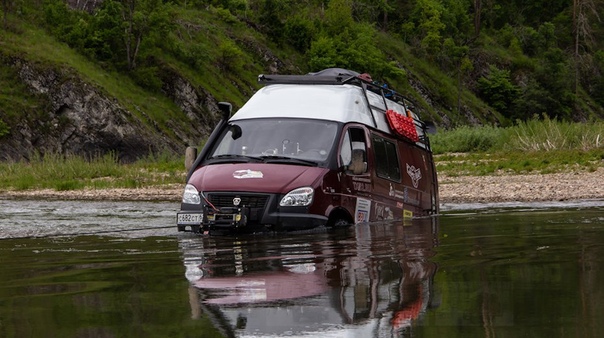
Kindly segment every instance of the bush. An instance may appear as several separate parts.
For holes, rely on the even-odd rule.
[[[517,152],[524,155],[528,152],[540,153],[557,151],[604,152],[604,122],[586,123],[574,123],[550,119],[545,114],[542,119],[535,117],[528,121],[518,121],[516,126],[504,128],[486,126],[474,127],[464,126],[451,130],[440,131],[430,137],[432,148],[435,154],[451,153],[490,152]]]
[[[490,66],[490,71],[488,77],[483,77],[478,80],[478,88],[480,95],[491,107],[495,108],[498,112],[507,117],[512,117],[512,112],[513,104],[519,93],[519,88],[512,83],[510,79],[510,71],[506,70],[500,70],[494,66]]]
[[[482,152],[490,150],[500,143],[501,133],[499,128],[487,126],[477,127],[462,126],[451,131],[439,132],[431,136],[431,140],[432,148],[435,154],[465,152]]]
[[[219,53],[218,62],[219,66],[222,70],[234,72],[241,69],[244,64],[244,59],[243,61],[244,54],[237,46],[234,42],[230,41],[226,41],[221,43],[219,47]]]
[[[525,122],[521,122],[516,126],[509,129],[513,132],[509,144],[514,150],[527,151],[544,151],[567,150],[590,151],[596,149],[604,149],[604,123],[600,122],[596,123],[571,123],[548,118],[546,114],[541,121],[538,117]]]
[[[130,71],[130,76],[136,83],[142,87],[154,92],[159,92],[162,86],[162,82],[159,76],[159,68],[152,66],[140,66]]]
[[[298,51],[304,53],[310,48],[311,42],[315,33],[314,31],[314,27],[311,21],[305,19],[300,17],[294,17],[286,21],[284,29],[284,39]]]

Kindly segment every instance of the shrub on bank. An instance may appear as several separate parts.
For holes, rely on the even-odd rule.
[[[98,189],[109,188],[138,188],[166,184],[183,183],[186,175],[183,156],[170,155],[164,152],[143,158],[136,162],[129,164],[121,164],[116,155],[112,153],[90,159],[72,155],[48,154],[42,156],[38,154],[32,154],[30,161],[8,162],[0,162],[0,187],[19,190],[40,189],[46,188],[61,191],[88,188]]]
[[[489,126],[468,127],[464,126],[450,130],[442,130],[431,136],[431,144],[435,154],[454,153],[483,152],[491,153],[505,151],[520,152],[568,150],[586,151],[599,150],[604,150],[604,122],[582,123],[575,123],[546,118],[542,119],[534,119],[526,121],[519,121],[516,125],[504,128]]]

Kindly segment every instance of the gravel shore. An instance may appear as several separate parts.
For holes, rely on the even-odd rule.
[[[589,172],[576,172],[549,174],[506,175],[480,176],[453,176],[439,175],[440,203],[480,203],[505,202],[565,201],[593,199],[604,199],[604,168],[600,167],[597,171]],[[32,191],[20,191],[0,190],[0,198],[9,199],[51,199],[74,200],[120,200],[143,201],[169,201],[180,202],[183,185],[173,184],[160,187],[133,189],[112,189],[57,191],[48,189]]]
[[[443,175],[439,176],[440,199],[442,203],[468,203],[475,202],[479,203],[502,202],[566,201],[579,200],[604,199],[604,168],[600,167],[594,172],[575,172],[547,174],[506,175],[486,176],[463,176],[453,177]]]

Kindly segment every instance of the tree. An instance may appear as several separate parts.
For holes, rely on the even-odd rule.
[[[170,21],[168,10],[168,5],[165,5],[162,0],[119,0],[122,5],[121,17],[122,16],[123,41],[125,48],[127,68],[131,70],[137,67],[137,59],[141,46],[145,39],[149,39],[153,33],[157,34],[161,37],[161,31],[166,32]]]
[[[410,18],[414,24],[414,30],[420,40],[420,46],[423,52],[428,56],[435,56],[440,52],[443,38],[442,33],[447,27],[442,21],[442,15],[444,10],[443,6],[439,1],[433,0],[418,0]]]
[[[301,16],[295,16],[288,19],[285,23],[283,34],[285,40],[291,45],[299,52],[304,53],[309,49],[311,42],[315,33],[314,25],[310,20],[306,19]]]
[[[145,16],[137,9],[137,0],[122,0],[123,6],[122,13],[123,25],[122,25],[124,32],[123,37],[126,50],[126,56],[128,69],[134,69],[136,65],[136,59],[143,36],[148,27],[148,23]]]
[[[285,1],[273,0],[264,0],[258,11],[260,26],[273,41],[280,43],[283,35],[284,25],[280,16],[288,12],[288,5]]]
[[[7,26],[7,15],[10,9],[12,4],[12,0],[2,0],[3,19],[3,26],[6,30]]]
[[[388,18],[390,13],[394,10],[389,0],[355,0],[351,2],[352,13],[357,20],[380,25],[382,30],[387,30],[388,26]]]
[[[505,116],[511,118],[517,118],[517,113],[512,110],[513,104],[519,93],[519,89],[510,81],[510,71],[506,70],[501,70],[496,67],[491,65],[488,77],[483,77],[478,80],[478,86],[481,97],[492,107],[496,109],[500,113]]]
[[[474,34],[476,38],[480,35],[481,23],[482,4],[482,0],[473,0],[474,14]]]
[[[578,91],[578,84],[580,81],[580,74],[579,70],[583,62],[582,61],[584,51],[595,45],[595,40],[590,20],[590,14],[594,16],[599,22],[600,18],[596,9],[596,5],[594,0],[573,0],[573,13],[574,47],[575,70],[574,75],[574,91],[576,95]]]
[[[325,18],[322,30],[311,44],[308,56],[311,70],[316,71],[331,67],[340,67],[355,70],[362,73],[366,72],[371,73],[374,77],[381,76],[394,72],[393,65],[387,62],[385,57],[379,48],[375,48],[375,37],[377,32],[373,26],[367,23],[358,23],[353,20],[350,0],[332,0],[325,12]]]

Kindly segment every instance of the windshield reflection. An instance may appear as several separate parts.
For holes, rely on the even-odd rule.
[[[438,306],[439,302],[434,293],[433,282],[437,267],[430,259],[434,253],[433,249],[437,244],[437,219],[415,220],[408,225],[397,223],[360,224],[345,231],[333,233],[236,238],[222,237],[188,237],[180,241],[187,277],[191,284],[190,294],[192,317],[199,318],[203,315],[209,316],[217,327],[227,336],[265,335],[278,336],[287,332],[290,336],[319,333],[323,336],[339,336],[343,331],[374,336],[376,331],[383,331],[388,337],[395,332],[405,331],[429,309]]]
[[[268,156],[282,156],[322,162],[327,160],[334,144],[338,129],[337,122],[305,119],[293,119],[267,118],[261,119],[240,120],[230,124],[221,138],[210,157],[211,158],[218,158],[225,155],[242,155],[255,157]]]

